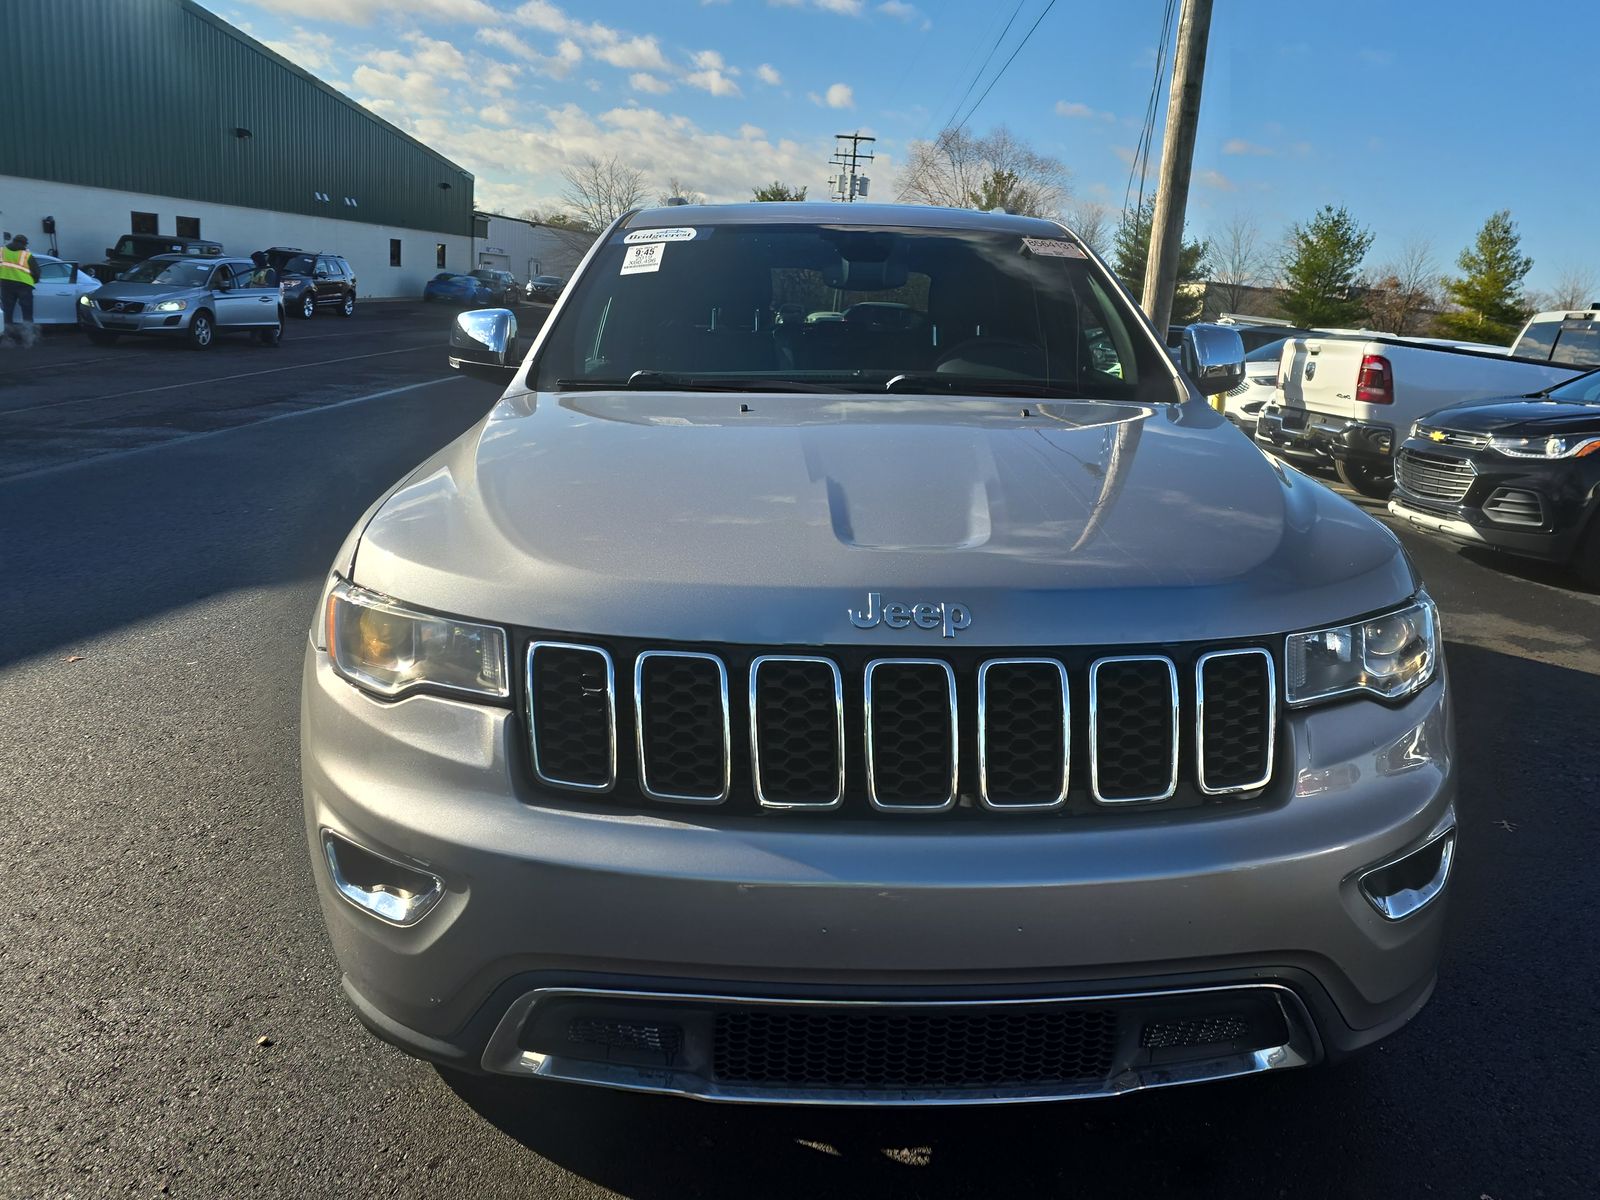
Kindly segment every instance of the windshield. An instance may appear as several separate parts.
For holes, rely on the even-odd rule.
[[[285,257],[279,264],[275,264],[278,271],[282,274],[309,275],[313,274],[314,266],[314,258],[310,255],[301,254]],[[273,256],[269,255],[269,263]]]
[[[1568,403],[1600,403],[1600,369],[1580,376],[1550,390],[1547,394],[1550,399]]]
[[[1249,352],[1245,356],[1246,362],[1278,362],[1287,339],[1281,338]]]
[[[188,287],[204,286],[214,269],[211,265],[169,260],[148,260],[128,270],[120,276],[123,281],[139,283],[157,283]]]
[[[1065,238],[1026,238],[1013,234],[940,229],[783,224],[702,226],[655,241],[651,230],[633,230],[631,246],[620,231],[597,252],[540,353],[536,385],[543,390],[626,385],[631,380],[667,389],[740,382],[777,390],[928,391],[1173,402],[1182,398],[1158,348],[1076,245]]]
[[[546,276],[535,276],[532,282],[542,285],[553,285],[562,282],[558,277]]]

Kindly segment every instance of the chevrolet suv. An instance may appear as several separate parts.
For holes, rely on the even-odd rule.
[[[626,215],[601,236],[524,355],[510,310],[464,312],[452,332],[451,363],[511,380],[489,415],[398,482],[352,529],[329,574],[304,654],[302,754],[306,831],[325,920],[355,1012],[378,1036],[447,1067],[720,1100],[856,1104],[969,1103],[1085,1097],[1290,1068],[1348,1054],[1401,1027],[1432,993],[1456,838],[1455,749],[1437,612],[1397,540],[1352,504],[1262,454],[1205,401],[1242,379],[1238,333],[1204,324],[1186,331],[1180,367],[1104,266],[1067,228],[1042,219],[921,207],[801,204],[672,207]]]

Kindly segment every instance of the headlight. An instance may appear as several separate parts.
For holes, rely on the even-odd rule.
[[[79,296],[78,304],[85,306],[89,306],[93,304],[92,296],[88,293],[85,293]]]
[[[1500,453],[1513,457],[1543,459],[1555,459],[1581,457],[1600,451],[1600,436],[1578,435],[1574,436],[1557,436],[1537,438],[1494,436],[1489,437],[1489,445]]]
[[[434,689],[500,699],[509,697],[505,630],[410,609],[340,580],[329,594],[326,613],[328,647],[334,669],[350,682],[385,697],[396,697],[418,689]]]
[[[187,302],[182,300],[170,300],[158,303],[154,307],[154,311],[159,312],[175,312],[184,310],[187,306]]]
[[[1419,437],[1421,433],[1421,424],[1420,420],[1416,420],[1411,424],[1408,436],[1413,439]]]
[[[1400,698],[1421,688],[1432,678],[1438,661],[1438,620],[1435,606],[1425,595],[1419,602],[1389,614],[1353,624],[1289,635],[1286,641],[1287,700],[1290,705],[1302,705],[1342,695],[1363,692],[1386,699]]]

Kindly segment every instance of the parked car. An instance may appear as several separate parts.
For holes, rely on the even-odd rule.
[[[1253,349],[1248,349],[1245,358],[1245,378],[1239,385],[1225,394],[1223,410],[1226,416],[1250,436],[1254,436],[1261,411],[1272,401],[1278,386],[1282,351],[1290,336],[1304,336],[1303,331],[1279,329],[1278,340],[1261,342]],[[1333,335],[1323,335],[1325,341]]]
[[[275,271],[286,311],[304,319],[311,319],[319,308],[331,309],[346,317],[354,316],[357,296],[357,279],[348,261],[341,256],[327,253],[310,253],[287,247],[272,247],[265,252],[269,264]]]
[[[741,1102],[968,1103],[1103,1095],[1298,1066],[1367,1046],[1403,1025],[1432,993],[1455,843],[1456,754],[1435,609],[1398,541],[1350,502],[1272,465],[1204,402],[1243,373],[1239,336],[1213,325],[1187,330],[1177,373],[1156,331],[1068,230],[1046,219],[929,207],[803,203],[657,208],[630,213],[604,234],[525,361],[509,309],[460,313],[448,357],[510,386],[482,420],[405,477],[356,524],[336,557],[304,649],[301,761],[311,865],[348,998],[378,1036],[452,1067]],[[869,301],[905,305],[917,319],[849,320]],[[847,314],[828,322],[773,320],[783,309]],[[1087,330],[1103,330],[1115,364],[1090,355]]]
[[[133,233],[121,236],[115,246],[106,248],[106,262],[86,265],[83,269],[105,282],[118,278],[129,269],[155,256],[175,254],[189,257],[216,258],[225,253],[221,243],[204,239]]]
[[[490,303],[507,308],[517,303],[521,296],[521,289],[517,281],[510,272],[491,268],[478,268],[469,273],[473,278],[477,279],[487,287],[490,295]]]
[[[525,297],[529,302],[553,303],[560,295],[565,286],[565,280],[559,277],[547,275],[538,275],[529,280],[525,289]]]
[[[41,325],[75,325],[77,321],[77,301],[80,296],[93,292],[101,286],[100,281],[81,269],[77,263],[41,253],[35,253],[31,256],[40,267],[40,276],[35,286],[33,299],[34,323]]]
[[[425,284],[422,298],[426,302],[440,302],[466,307],[489,305],[497,303],[497,294],[485,281],[472,275],[447,272],[440,273]]]
[[[1600,371],[1592,371],[1544,392],[1446,407],[1415,423],[1396,460],[1396,486],[1388,511],[1423,529],[1462,544],[1484,546],[1528,557],[1569,564],[1588,585],[1600,588]]]
[[[278,346],[282,333],[283,311],[278,286],[255,286],[255,267],[249,259],[160,255],[133,268],[78,300],[78,319],[92,342],[109,345],[123,334],[141,334],[184,338],[192,349],[207,350],[219,333],[247,332],[266,345]]]
[[[1582,367],[1600,367],[1600,301],[1595,301],[1584,311],[1561,310],[1542,312],[1531,317],[1517,337],[1510,352],[1514,356]]]
[[[1279,368],[1280,388],[1259,413],[1256,440],[1270,447],[1331,463],[1344,483],[1370,498],[1386,499],[1393,487],[1393,457],[1413,422],[1436,410],[1458,402],[1515,392],[1534,392],[1574,377],[1581,368],[1527,362],[1500,352],[1473,351],[1384,335],[1331,337],[1317,334],[1287,340]]]

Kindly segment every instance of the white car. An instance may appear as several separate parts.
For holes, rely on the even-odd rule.
[[[78,264],[49,255],[36,253],[32,256],[40,266],[40,275],[34,290],[34,323],[41,325],[77,325],[77,301],[81,295],[97,290],[101,285],[99,280],[80,270]]]

